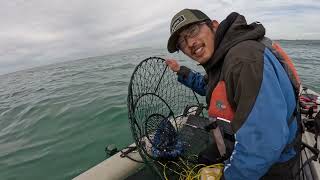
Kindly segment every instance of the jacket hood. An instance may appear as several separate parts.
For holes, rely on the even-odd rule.
[[[261,23],[257,22],[252,23],[248,25],[246,21],[245,17],[235,12],[228,15],[226,19],[221,22],[216,32],[215,38],[214,53],[213,55],[206,64],[203,64],[203,66],[207,72],[211,69],[217,66],[221,65],[224,58],[230,48],[243,41],[250,40],[258,40],[263,38],[265,34],[265,29]]]

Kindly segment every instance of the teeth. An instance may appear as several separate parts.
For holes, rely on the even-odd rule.
[[[199,53],[202,49],[202,47],[199,48],[195,50],[195,54]]]

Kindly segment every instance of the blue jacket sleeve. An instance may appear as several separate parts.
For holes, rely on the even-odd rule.
[[[276,60],[265,57],[264,63],[262,83],[253,107],[247,118],[235,135],[236,142],[235,143],[234,150],[230,158],[225,162],[224,177],[227,180],[231,180],[235,179],[240,180],[253,180],[260,179],[269,169],[274,163],[287,161],[295,155],[293,149],[287,152],[283,152],[283,150],[288,143],[292,141],[297,130],[297,124],[295,120],[288,128],[287,121],[293,112],[295,107],[295,98],[293,89],[291,84],[280,64]]]
[[[178,73],[178,81],[186,86],[190,88],[198,94],[202,96],[205,96],[206,94],[206,87],[205,77],[201,74],[198,72],[193,71],[188,68],[184,66],[182,66],[181,65],[180,70]]]

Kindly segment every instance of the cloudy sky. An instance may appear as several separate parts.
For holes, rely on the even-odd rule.
[[[274,39],[320,39],[320,0],[259,0],[255,1],[241,0],[160,0],[156,1],[152,0],[70,0],[12,0],[8,1],[0,0],[0,74],[6,73],[41,65],[67,60],[71,60],[94,56],[99,56],[130,48],[147,47],[165,48],[167,39],[169,35],[169,24],[172,17],[175,13],[184,8],[195,8],[200,9],[210,17],[219,21],[223,20],[230,12],[236,11],[246,16],[248,22],[259,21],[266,27],[268,36]]]

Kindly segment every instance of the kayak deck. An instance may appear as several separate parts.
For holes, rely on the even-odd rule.
[[[95,166],[74,178],[74,180],[112,180],[121,179],[132,180],[151,179],[156,180],[160,178],[142,163],[135,162],[127,158],[120,157],[121,151]],[[301,179],[312,180],[320,180],[320,165],[318,161],[312,161],[303,168],[303,172],[301,175]],[[306,131],[303,135],[303,142],[312,146],[315,144],[314,134]],[[306,148],[305,147],[305,151],[302,151],[302,164],[310,157],[313,155],[311,151]],[[142,159],[138,152],[135,151],[128,154],[131,157],[139,161],[142,161]],[[307,88],[306,93],[314,94],[320,96],[319,94]],[[129,146],[135,146],[134,142],[133,144]],[[304,115],[301,116],[304,118]]]

